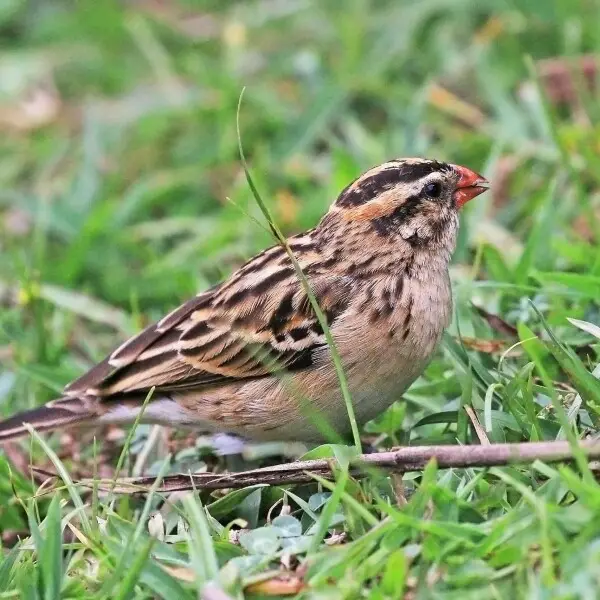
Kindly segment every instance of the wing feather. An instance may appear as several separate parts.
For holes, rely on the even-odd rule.
[[[307,368],[312,364],[313,352],[326,344],[322,330],[291,265],[285,263],[281,251],[269,250],[245,265],[225,283],[192,299],[123,344],[101,363],[65,388],[66,395],[89,394],[105,397],[117,394],[143,393],[154,387],[164,391],[219,385],[242,379],[262,377],[281,369],[293,370]],[[312,288],[331,325],[348,307],[352,293],[352,280],[347,277],[312,271],[310,263],[303,266],[309,277]],[[260,262],[260,269],[252,263]]]

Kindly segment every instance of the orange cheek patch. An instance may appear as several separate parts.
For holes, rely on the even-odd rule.
[[[362,221],[371,220],[391,215],[403,202],[395,190],[389,190],[381,194],[377,199],[360,206],[344,209],[341,212],[344,219],[350,221]]]

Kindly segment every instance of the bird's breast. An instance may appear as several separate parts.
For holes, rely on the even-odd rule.
[[[431,359],[444,331],[450,321],[452,304],[450,284],[447,269],[438,273],[432,272],[425,278],[404,277],[401,284],[388,280],[379,281],[374,287],[373,305],[377,307],[378,292],[380,301],[378,318],[365,307],[360,307],[354,319],[348,318],[347,325],[334,332],[340,349],[356,411],[361,421],[369,420],[385,409],[401,395],[423,371]],[[391,306],[384,307],[394,289],[397,295]]]

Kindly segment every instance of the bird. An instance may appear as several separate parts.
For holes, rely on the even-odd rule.
[[[326,335],[288,251],[293,254],[324,316],[341,361],[357,423],[361,425],[377,416],[401,396],[428,365],[452,316],[452,294],[448,268],[459,229],[459,208],[488,189],[487,179],[464,166],[422,158],[398,158],[369,169],[343,189],[316,227],[287,239],[287,246],[278,243],[256,255],[216,286],[203,291],[116,348],[104,360],[64,388],[60,398],[0,422],[0,443],[29,433],[28,424],[39,432],[82,426],[144,422],[217,434],[228,434],[255,441],[295,441],[315,444],[324,440],[323,422],[347,440],[352,429]]]

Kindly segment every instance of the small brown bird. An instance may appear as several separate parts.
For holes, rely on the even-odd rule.
[[[41,431],[71,426],[134,422],[149,391],[155,390],[143,413],[141,421],[213,432],[230,433],[256,440],[293,440],[313,442],[323,439],[315,420],[324,419],[342,435],[350,433],[349,421],[326,339],[285,248],[276,245],[258,254],[223,282],[193,298],[116,349],[105,360],[65,388],[63,396],[39,408],[13,416],[0,424],[0,442],[27,433],[24,422]],[[289,243],[323,311],[343,363],[358,423],[369,421],[401,396],[427,365],[451,316],[451,291],[448,267],[459,227],[458,208],[487,189],[487,180],[465,167],[424,159],[396,159],[369,170],[344,189],[316,228],[288,239]]]

